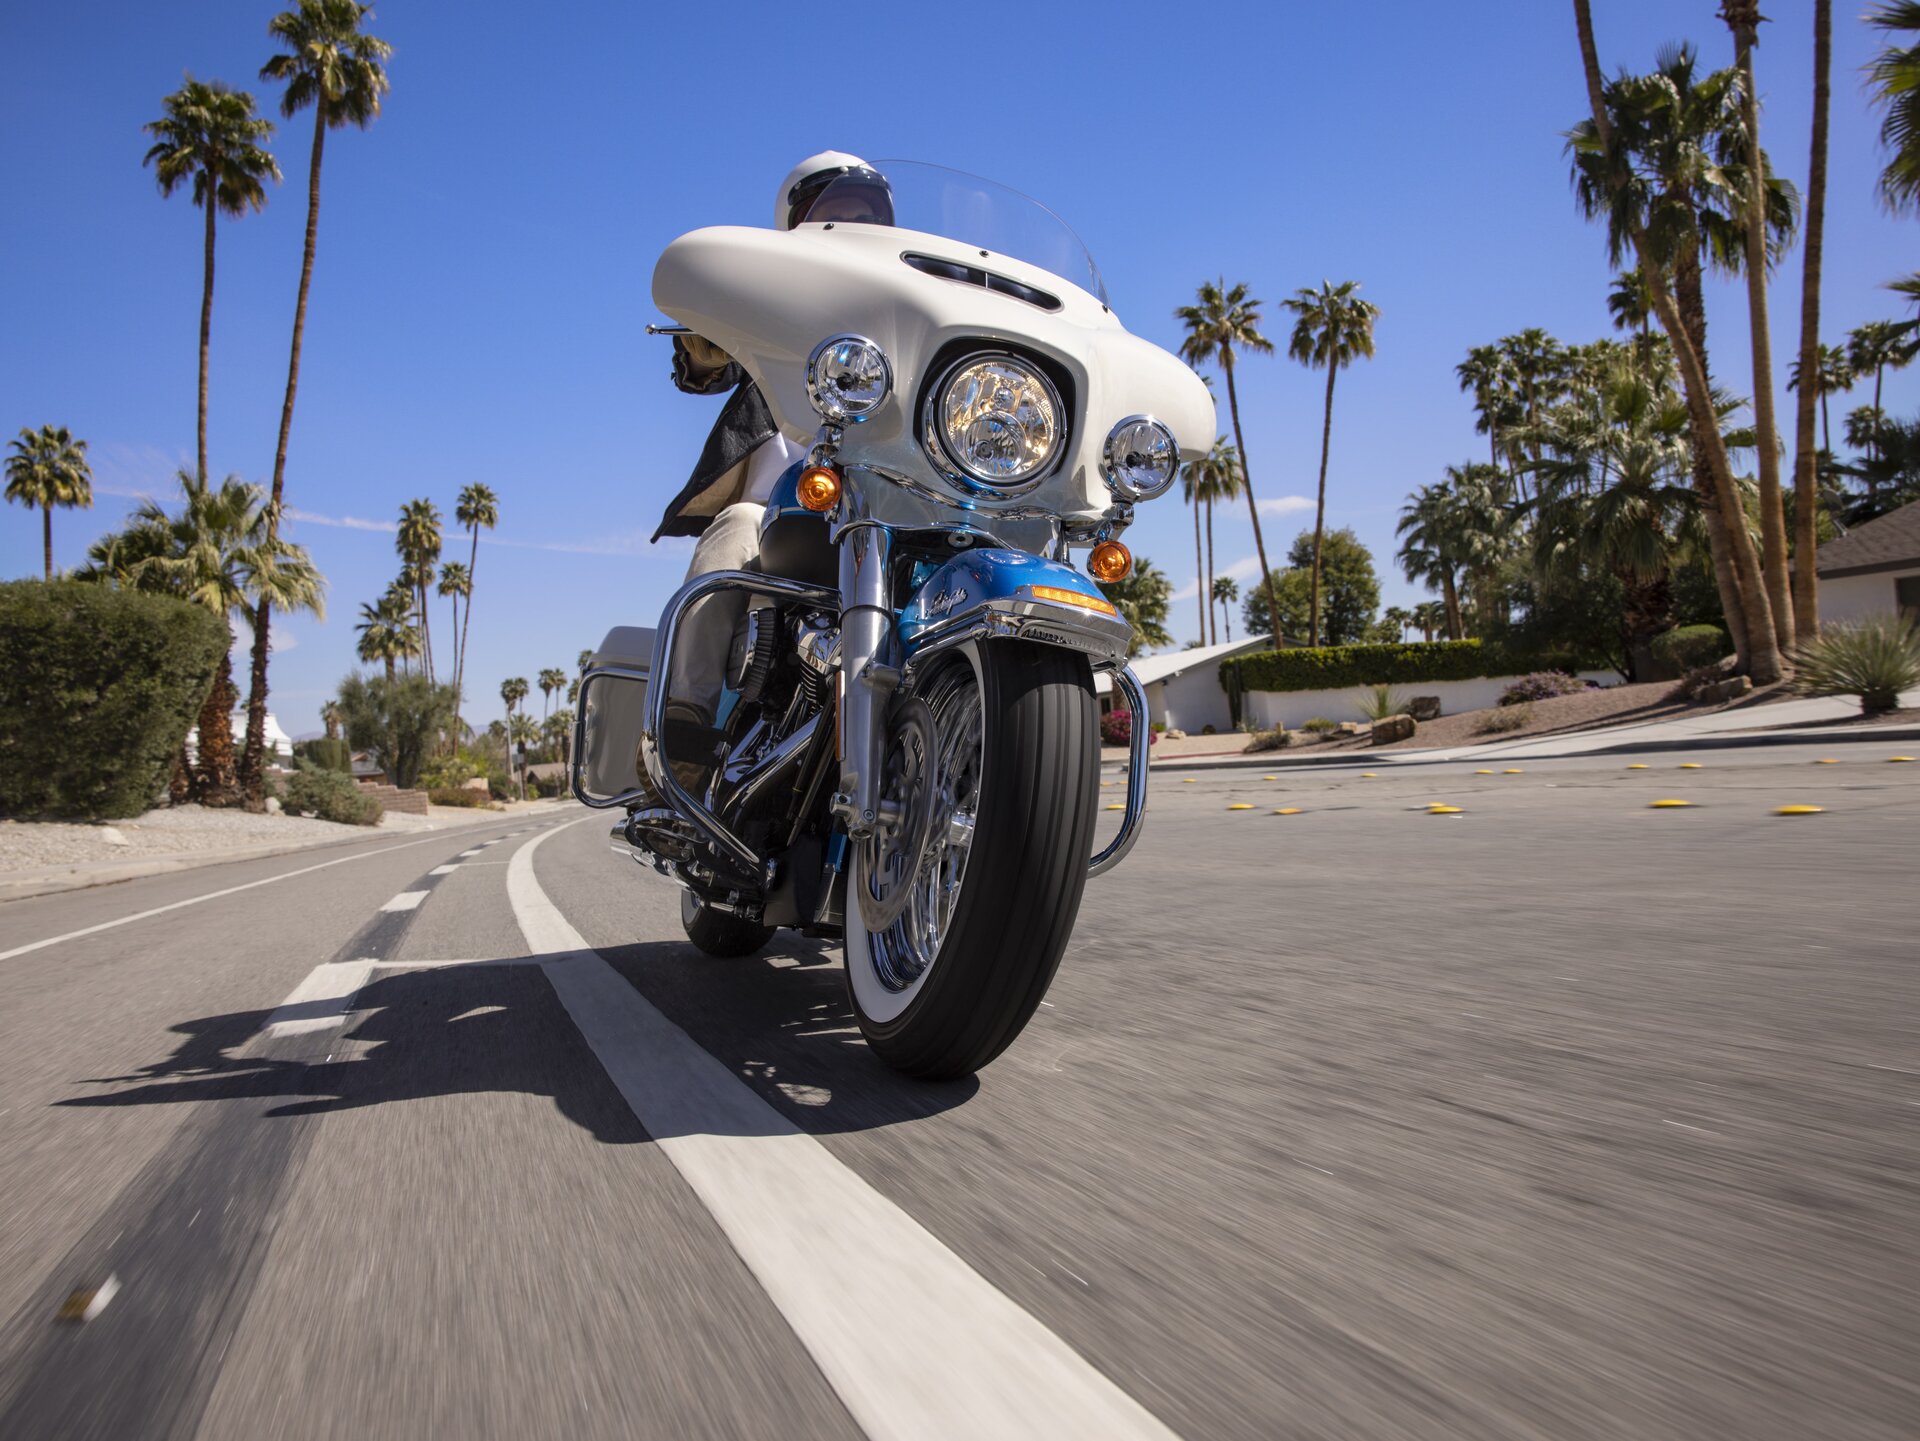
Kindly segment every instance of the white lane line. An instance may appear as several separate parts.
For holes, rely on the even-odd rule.
[[[382,912],[402,912],[417,909],[428,895],[426,890],[400,892],[378,908]]]
[[[342,1024],[350,1011],[355,994],[368,982],[376,963],[372,958],[326,963],[314,968],[269,1017],[264,1029],[268,1037],[279,1037],[335,1028]]]
[[[0,961],[188,907],[337,866],[419,846],[444,842],[444,837],[435,836],[336,859],[178,901],[22,945],[0,952]]]
[[[509,899],[522,933],[579,1030],[634,1113],[701,1200],[866,1434],[874,1438],[1101,1438],[1172,1438],[1167,1427],[919,1224],[776,1111],[642,997],[593,950],[546,896],[533,873],[532,855],[554,830],[545,830],[514,853],[507,878]]]
[[[430,870],[427,874],[438,876],[450,874],[459,869],[459,865],[450,863],[435,867]]]
[[[458,858],[464,860],[479,855],[483,847],[477,847],[460,853]]]

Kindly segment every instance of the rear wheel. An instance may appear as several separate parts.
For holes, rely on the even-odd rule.
[[[720,911],[705,905],[690,892],[682,891],[680,905],[683,928],[690,942],[707,955],[720,958],[738,958],[756,953],[766,945],[774,933],[774,928]]]
[[[931,1080],[964,1076],[989,1062],[1016,1037],[1040,1004],[1071,933],[1086,879],[1096,804],[1098,754],[1090,670],[1084,657],[1052,647],[1008,639],[955,651],[917,691],[932,721],[932,816],[924,835],[904,906],[884,929],[869,929],[852,898],[899,875],[901,863],[879,840],[854,846],[846,920],[848,987],[860,1026],[872,1049],[899,1070]],[[891,758],[915,747],[891,746]]]

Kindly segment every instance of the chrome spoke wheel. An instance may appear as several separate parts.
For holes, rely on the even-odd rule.
[[[921,981],[939,953],[959,901],[972,844],[980,787],[984,735],[980,687],[972,665],[958,656],[934,677],[919,697],[930,719],[931,803],[917,864],[903,891],[899,912],[884,927],[869,926],[869,955],[875,975],[889,991],[902,992]]]

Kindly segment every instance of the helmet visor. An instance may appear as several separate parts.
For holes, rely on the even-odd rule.
[[[875,172],[863,168],[825,172],[810,177],[793,187],[789,194],[788,228],[804,223],[838,222],[892,226],[895,222],[891,191],[885,179]]]

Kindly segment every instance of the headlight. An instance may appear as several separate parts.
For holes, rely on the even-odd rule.
[[[1161,495],[1172,483],[1178,470],[1179,450],[1170,429],[1150,416],[1139,415],[1121,420],[1108,435],[1103,450],[1102,469],[1111,491],[1127,501],[1149,500]]]
[[[869,417],[884,402],[892,387],[890,364],[880,346],[861,336],[843,335],[829,338],[814,349],[807,364],[806,383],[811,403],[823,418],[834,423],[857,423]]]
[[[1063,407],[1054,386],[1034,364],[1005,354],[973,355],[957,362],[933,389],[925,426],[928,453],[968,478],[994,490],[1017,492],[1038,483],[1061,452],[1064,427]]]

